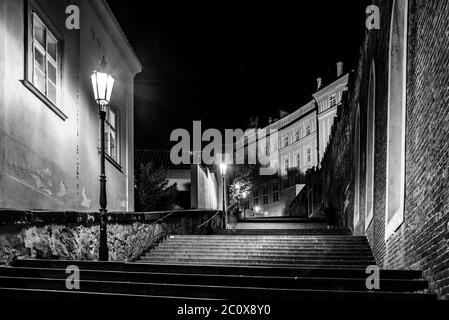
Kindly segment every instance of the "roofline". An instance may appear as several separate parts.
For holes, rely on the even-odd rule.
[[[348,79],[350,73],[349,72],[341,76],[318,91],[311,95],[315,98],[313,99],[317,100],[319,96],[320,97],[325,94],[326,90],[327,91],[337,83],[342,82],[345,78],[347,82],[347,78]]]
[[[117,20],[106,0],[89,0],[89,2],[93,7],[96,11],[102,23],[105,27],[106,31],[112,39],[112,41],[116,44],[119,51],[123,56],[131,69],[133,76],[142,71],[143,67],[141,63],[124,32]],[[104,18],[109,16],[110,20]]]

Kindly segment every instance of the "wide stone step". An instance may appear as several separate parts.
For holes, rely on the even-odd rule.
[[[267,267],[263,266],[212,266],[205,264],[192,264],[186,265],[158,263],[151,264],[113,262],[83,261],[59,260],[17,260],[13,263],[14,267],[35,268],[53,268],[64,269],[69,266],[76,264],[82,270],[99,270],[129,272],[152,272],[175,273],[211,274],[230,275],[280,276],[303,277],[307,276],[314,277],[325,277],[366,278],[366,268],[353,269],[339,268],[322,268],[316,269],[310,266],[300,267],[296,267],[288,266],[284,267],[274,266]],[[380,279],[391,279],[416,280],[422,278],[422,272],[415,270],[380,270]]]
[[[334,253],[338,255],[339,254],[359,255],[363,254],[367,254],[372,255],[371,250],[358,248],[349,250],[331,250],[327,248],[317,249],[295,249],[273,248],[274,249],[266,248],[232,248],[225,247],[215,249],[214,252],[221,253],[227,253],[231,252],[242,253],[261,253],[259,252],[268,253],[293,254],[330,254]],[[169,247],[171,246],[163,247],[158,246],[150,252],[157,252],[161,251],[168,252],[179,252],[198,253],[209,252],[208,248],[194,247]]]
[[[215,244],[224,243],[247,243],[270,244],[342,244],[340,245],[349,244],[366,244],[368,243],[365,239],[355,240],[343,240],[345,239],[337,240],[312,240],[290,239],[263,239],[259,240],[255,239],[209,239],[179,238],[172,238],[164,241],[164,242],[185,243],[217,243]]]
[[[360,255],[334,255],[336,254],[328,255],[303,255],[297,254],[293,255],[289,254],[278,254],[274,253],[270,254],[262,253],[221,253],[211,252],[197,253],[175,252],[156,251],[150,253],[146,253],[144,257],[173,258],[188,258],[192,259],[199,258],[221,258],[254,259],[268,259],[272,260],[277,259],[286,259],[293,260],[297,259],[318,260],[333,260],[337,261],[344,260],[357,260],[374,261],[373,256],[368,254]]]
[[[162,296],[174,296],[239,300],[243,301],[250,300],[258,301],[265,300],[275,301],[296,300],[304,300],[341,299],[345,300],[349,297],[353,297],[357,300],[384,300],[421,299],[432,300],[436,298],[432,295],[388,292],[370,292],[366,290],[362,291],[329,290],[286,289],[278,288],[254,287],[214,286],[210,285],[143,283],[88,280],[81,280],[79,284],[84,292],[92,292],[141,295]],[[20,278],[0,277],[0,288],[19,288],[43,290],[49,290],[66,291],[65,279],[37,278]]]
[[[166,249],[171,248],[175,249],[192,248],[207,250],[245,249],[246,248],[260,249],[281,250],[315,250],[343,250],[347,251],[364,250],[370,249],[368,245],[348,245],[344,246],[332,245],[282,245],[259,245],[255,244],[253,245],[231,244],[225,244],[215,245],[210,243],[185,245],[172,243],[163,243],[157,247]]]
[[[325,235],[351,235],[351,231],[348,229],[312,229],[307,229],[243,229],[239,230],[233,229],[224,229],[220,230],[215,234],[224,235],[314,235],[318,236]]]
[[[263,257],[260,258],[256,257],[217,257],[201,256],[189,258],[190,257],[164,257],[142,256],[139,261],[145,262],[149,261],[156,262],[179,263],[196,263],[200,264],[203,263],[214,264],[214,265],[223,263],[240,264],[246,265],[257,264],[275,264],[314,265],[350,266],[354,266],[367,267],[376,263],[372,260],[360,260],[338,259],[297,259],[273,257],[275,258]]]
[[[343,247],[348,246],[362,246],[369,247],[369,244],[364,242],[306,242],[284,241],[285,242],[277,241],[224,241],[214,240],[210,241],[202,240],[169,240],[161,243],[163,244],[167,244],[188,246],[205,245],[211,246],[212,245],[223,246],[221,245],[238,246],[274,246],[282,247],[291,246],[330,246],[332,247],[339,246]]]
[[[201,298],[174,296],[152,295],[121,294],[113,293],[96,292],[74,291],[75,290],[67,291],[60,290],[38,289],[9,288],[0,287],[0,297],[3,303],[12,302],[30,302],[34,303],[39,302],[66,302],[72,304],[78,302],[92,302],[96,303],[101,302],[114,302],[127,304],[132,303],[149,302],[154,303],[161,302],[166,303],[167,301],[179,304],[182,302],[195,303],[195,302],[199,303],[207,301],[220,301],[224,299]]]
[[[367,256],[372,257],[371,252],[366,250],[362,251],[342,251],[320,250],[277,250],[255,249],[240,249],[228,250],[223,249],[213,251],[214,254],[221,254],[225,255],[230,254],[244,254],[249,255],[253,254],[258,255],[286,255],[321,256]],[[146,255],[158,253],[166,253],[167,255],[174,254],[207,254],[211,251],[202,249],[192,248],[183,248],[171,249],[173,248],[165,249],[161,248],[157,248],[145,254]]]
[[[256,286],[278,288],[315,289],[352,290],[366,290],[365,278],[328,278],[306,277],[292,277],[280,276],[276,277],[233,275],[219,275],[187,274],[183,273],[137,272],[104,271],[92,270],[82,270],[81,277],[84,280],[111,281],[116,281],[142,283],[167,283],[190,284],[221,285],[253,287]],[[64,269],[50,269],[40,268],[36,269],[26,268],[0,268],[0,277],[7,277],[49,278],[56,279],[66,279],[67,275]],[[427,282],[422,280],[380,279],[380,290],[386,292],[414,292],[427,289]]]
[[[307,223],[285,222],[286,223],[280,222],[238,222],[235,228],[238,230],[263,229],[261,228],[270,229],[287,229],[285,230],[292,229],[296,230],[307,229],[327,229],[327,223],[318,222],[312,223]]]
[[[366,240],[366,237],[360,236],[350,236],[336,235],[320,236],[298,235],[171,235],[167,238],[172,238],[176,239],[180,238],[185,239],[228,239],[248,239],[261,240],[265,239],[278,240],[286,239],[291,240],[346,240],[353,241],[362,240]]]

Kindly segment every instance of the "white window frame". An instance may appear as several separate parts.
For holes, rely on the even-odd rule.
[[[52,33],[50,29],[44,21],[40,18],[39,14],[34,11],[33,10],[31,19],[32,21],[31,30],[32,30],[31,34],[32,52],[31,67],[32,77],[31,77],[33,85],[48,99],[55,105],[58,105],[59,100],[60,100],[59,96],[60,80],[59,81],[60,73],[60,68],[59,61],[60,57],[59,42],[57,37]],[[45,38],[46,48],[43,48],[39,41],[35,37],[34,29],[35,23],[35,18],[44,27],[45,31]],[[50,55],[48,49],[48,39],[50,35],[56,42],[56,60]],[[37,50],[43,57],[45,61],[45,70],[39,70],[35,64],[36,61],[35,56]],[[39,72],[43,74],[45,84],[43,90],[37,87],[36,82],[36,72]],[[56,83],[50,79],[48,70],[49,64],[53,66],[56,70],[56,74],[55,79]],[[49,95],[49,83],[55,87],[55,101]]]
[[[105,153],[107,156],[108,160],[112,161],[119,165],[121,164],[120,149],[120,132],[119,128],[120,120],[120,114],[117,109],[106,105],[105,131],[105,135],[107,135],[107,139],[105,136]],[[115,132],[115,154],[112,155],[111,138]],[[111,125],[110,121],[111,113],[115,114],[115,127]]]
[[[49,18],[36,2],[32,0],[24,0],[25,12],[25,23],[24,27],[25,33],[24,56],[25,54],[24,74],[24,78],[21,82],[27,88],[49,108],[64,121],[68,118],[62,107],[63,96],[62,92],[63,56],[62,47],[63,49],[63,37]],[[35,21],[39,22],[44,28],[45,47],[35,38]],[[36,52],[39,52],[43,57],[45,70],[40,70],[35,63]],[[55,41],[55,59],[49,54],[48,40],[51,36]],[[36,81],[36,75],[38,71],[42,74],[44,83],[43,88],[39,87]],[[54,81],[50,79],[49,70],[50,65],[54,68],[56,73]],[[53,100],[49,93],[49,89],[50,85],[55,87],[55,96]]]

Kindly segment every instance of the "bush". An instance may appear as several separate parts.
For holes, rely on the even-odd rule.
[[[169,210],[173,208],[178,194],[176,183],[170,186],[167,177],[167,172],[162,168],[156,168],[151,162],[145,165],[141,165],[137,183],[137,192],[139,204],[139,209],[142,211],[148,211]]]

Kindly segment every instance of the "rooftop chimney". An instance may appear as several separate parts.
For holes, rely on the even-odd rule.
[[[286,117],[289,113],[281,109],[279,110],[280,118]]]
[[[315,80],[317,80],[317,90],[319,90],[321,88],[322,84],[322,78],[319,77]]]
[[[337,77],[340,77],[343,73],[343,69],[344,65],[343,62],[339,61],[336,65],[337,65]]]

